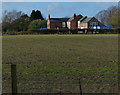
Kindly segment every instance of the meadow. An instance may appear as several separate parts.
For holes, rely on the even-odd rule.
[[[56,35],[6,35],[2,37],[2,59],[3,67],[2,65],[3,75],[3,93],[11,93],[11,79],[10,64],[16,64],[17,66],[18,89],[19,94],[20,93],[44,93],[48,92],[53,93],[79,93],[79,78],[81,81],[83,93],[117,93],[118,91],[118,82],[117,78],[118,72],[118,35],[116,34],[105,34],[73,35],[60,35],[54,34]]]

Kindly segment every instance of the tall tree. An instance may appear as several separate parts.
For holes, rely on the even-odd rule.
[[[31,21],[35,19],[36,17],[35,12],[36,14],[35,10],[32,10],[32,12],[30,16],[30,19]]]
[[[6,9],[3,13],[2,20],[2,22],[6,22],[10,23],[16,19],[20,18],[23,14],[24,15],[25,14],[20,11],[13,10],[9,12],[6,11]]]
[[[117,12],[112,15],[109,19],[109,25],[110,25],[116,28],[119,27],[120,27],[120,8]]]
[[[110,7],[106,10],[103,10],[97,13],[95,17],[101,22],[106,25],[108,25],[109,19],[112,15],[113,14],[118,10],[118,7],[116,6],[112,6]]]
[[[5,11],[4,13],[2,21],[2,31],[6,32],[9,31],[17,31],[15,32],[19,31],[23,31],[27,30],[28,25],[30,21],[28,16],[20,11],[18,11],[18,12],[14,10],[9,12]]]
[[[33,10],[30,17],[31,21],[34,20],[39,19],[44,20],[44,19],[40,11],[38,9],[37,11]]]
[[[38,9],[36,12],[36,18],[39,19],[43,20],[43,17],[40,11]]]
[[[12,27],[13,27],[12,22],[19,18],[23,15],[25,14],[20,11],[13,10],[8,12],[6,11],[4,11],[2,17],[2,31],[9,31],[13,30]],[[17,27],[17,23],[15,26]]]
[[[12,26],[12,31],[26,31],[28,28],[28,26],[30,22],[29,18],[27,14],[26,14],[24,15],[23,15],[19,18],[15,20],[10,24],[12,24],[11,28]]]

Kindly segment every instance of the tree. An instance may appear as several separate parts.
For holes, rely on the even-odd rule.
[[[18,21],[15,21],[18,19],[23,15],[25,14],[20,11],[17,12],[16,10],[13,10],[9,12],[5,11],[4,11],[2,19],[2,31],[7,32],[8,31],[12,31],[17,28],[18,28],[18,24],[19,26]],[[13,22],[17,22],[18,23],[13,23]]]
[[[30,30],[42,28],[46,28],[47,26],[47,21],[45,20],[33,20],[29,25],[28,30]]]
[[[35,15],[35,10],[32,10],[32,12],[30,16],[30,19],[31,21],[35,19],[36,18]]]
[[[23,15],[18,19],[17,19],[19,27],[19,30],[22,31],[27,31],[28,30],[28,26],[30,23],[30,19],[28,15],[26,14],[24,15]]]
[[[107,10],[103,10],[101,11],[95,16],[99,21],[105,25],[107,25],[108,19],[107,21],[108,14]]]
[[[23,31],[27,31],[28,29],[28,27],[30,23],[30,17],[28,15],[24,15],[20,18],[23,20],[20,20],[24,22],[21,23],[21,28]]]
[[[109,19],[112,15],[113,14],[118,10],[118,7],[116,6],[112,6],[110,7],[106,10],[103,10],[97,13],[95,17],[101,22],[105,25],[108,25]]]
[[[11,24],[7,22],[3,22],[2,25],[2,31],[5,32],[12,30],[11,29]]]
[[[3,13],[2,22],[6,22],[10,23],[16,19],[20,18],[23,14],[24,15],[25,14],[20,11],[18,12],[15,10],[11,10],[13,11],[7,12],[6,9]]]
[[[44,19],[40,11],[38,9],[37,11],[33,10],[30,17],[31,21],[34,20],[39,19],[44,20]]]
[[[109,25],[110,25],[116,28],[119,27],[120,27],[120,10],[117,11],[117,12],[112,15],[109,19]]]
[[[23,15],[19,18],[15,20],[11,23],[12,27],[12,31],[27,31],[29,23],[30,23],[29,17],[25,14],[26,15]]]

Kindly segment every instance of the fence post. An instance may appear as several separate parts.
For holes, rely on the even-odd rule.
[[[82,93],[81,81],[79,78],[79,85],[80,95],[84,95]]]
[[[12,90],[12,95],[16,95],[17,93],[17,80],[16,69],[16,65],[15,64],[11,64],[11,78]]]

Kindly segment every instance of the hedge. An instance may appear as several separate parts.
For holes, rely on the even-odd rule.
[[[31,34],[95,34],[93,33],[102,34],[116,34],[120,33],[120,28],[116,29],[97,29],[99,30],[91,29],[47,29],[39,30],[41,29],[26,31],[16,32],[12,31],[6,32],[2,32],[3,35],[16,35]]]

